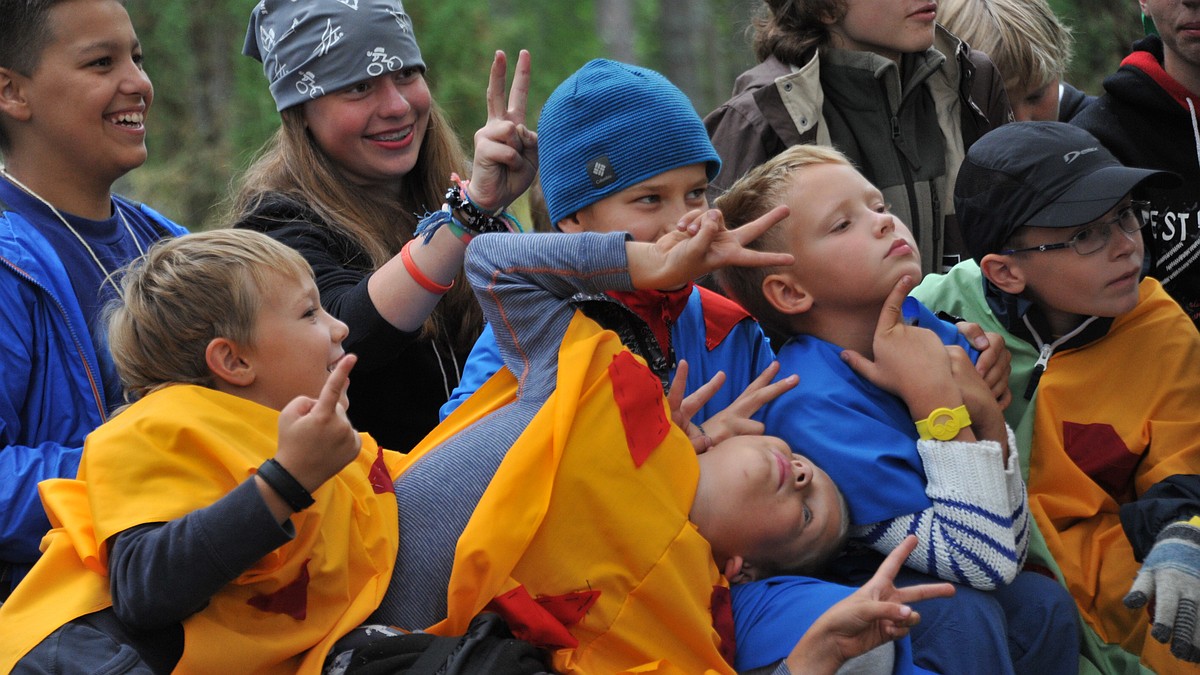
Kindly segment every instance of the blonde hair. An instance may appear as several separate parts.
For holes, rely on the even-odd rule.
[[[819,145],[795,145],[748,172],[715,201],[714,206],[723,213],[727,227],[734,229],[758,218],[786,200],[787,194],[793,187],[793,173],[804,167],[823,164],[853,165],[845,155],[832,147]],[[727,267],[716,271],[716,277],[724,292],[740,304],[765,326],[786,334],[791,334],[791,318],[775,309],[762,294],[762,284],[766,277],[779,271],[778,268]],[[786,226],[781,225],[770,229],[745,247],[755,250],[770,252],[789,252]]]
[[[1045,0],[943,0],[938,7],[938,20],[951,32],[977,50],[987,54],[1001,73],[1010,97],[1039,88],[1054,79],[1061,79],[1071,62],[1073,39],[1070,29],[1059,20]]]
[[[316,144],[305,123],[301,105],[281,110],[282,125],[243,176],[242,186],[234,200],[229,218],[231,224],[247,219],[269,197],[280,194],[313,211],[325,226],[350,239],[367,253],[372,271],[390,260],[413,235],[420,216],[440,208],[453,171],[465,175],[469,167],[464,150],[441,110],[433,103],[427,128],[415,166],[398,182],[394,199],[383,199],[345,179],[332,159]],[[482,326],[482,313],[462,273],[422,327],[422,337],[433,339],[445,335],[459,349],[470,349]]]
[[[130,403],[163,386],[182,383],[213,387],[213,377],[206,363],[206,350],[210,341],[221,336],[241,345],[252,346],[262,291],[281,277],[297,279],[313,278],[311,268],[298,252],[257,231],[221,229],[161,240],[121,271],[120,296],[106,307],[109,346]]]

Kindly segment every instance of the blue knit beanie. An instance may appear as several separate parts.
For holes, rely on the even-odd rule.
[[[710,182],[718,173],[721,162],[691,101],[675,85],[654,70],[598,58],[587,63],[558,86],[543,106],[538,123],[540,180],[552,225],[585,207],[619,191],[670,170],[703,162],[707,163],[707,175]]]

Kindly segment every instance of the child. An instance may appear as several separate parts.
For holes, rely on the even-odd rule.
[[[1200,589],[1200,523],[1189,521],[1200,512],[1200,424],[1194,403],[1200,399],[1200,338],[1182,311],[1155,279],[1143,278],[1142,210],[1130,197],[1145,185],[1168,190],[1176,181],[1164,172],[1124,167],[1091,134],[1063,123],[1015,123],[987,136],[969,152],[954,193],[974,260],[922,283],[917,294],[932,305],[1003,332],[1014,353],[1012,380],[1014,399],[1005,416],[1019,432],[1022,468],[1028,472],[1029,504],[1037,529],[1030,550],[1032,561],[1054,570],[1069,588],[1088,628],[1088,656],[1103,670],[1129,672],[1137,660],[1159,672],[1180,672],[1181,664],[1158,642],[1170,642],[1173,655],[1189,662],[1200,658],[1194,626],[1187,617]],[[1152,601],[1154,622],[1143,612],[1130,609]],[[1140,356],[1153,354],[1152,366]]]
[[[828,147],[800,145],[790,148],[749,173],[716,202],[731,224],[746,223],[780,202],[790,207],[790,217],[752,245],[756,250],[792,253],[795,264],[773,268],[729,268],[717,272],[723,287],[765,324],[793,337],[778,352],[782,373],[802,373],[800,385],[765,405],[764,430],[819,459],[848,497],[852,541],[885,554],[907,534],[917,532],[922,544],[905,562],[913,571],[964,585],[953,612],[978,611],[995,621],[972,637],[1000,652],[988,655],[986,648],[964,649],[958,638],[930,639],[917,654],[918,664],[942,672],[968,672],[986,663],[1004,673],[1034,665],[1055,672],[1074,672],[1074,622],[1056,619],[1054,602],[1069,606],[1067,595],[1050,579],[1021,572],[1028,536],[1025,491],[1000,408],[967,358],[968,347],[951,324],[940,320],[913,299],[903,303],[904,322],[888,316],[889,294],[900,293],[922,275],[919,255],[910,231],[889,210],[884,197],[843,155]],[[853,570],[854,557],[837,565]],[[1020,607],[1020,615],[1008,615],[1007,606]],[[853,572],[840,573],[853,582]]]
[[[260,230],[300,251],[313,267],[327,310],[351,327],[346,347],[361,358],[351,393],[351,420],[386,447],[407,451],[438,423],[438,409],[458,383],[460,365],[481,330],[480,311],[460,273],[464,245],[448,227],[431,237],[415,237],[423,215],[444,205],[458,210],[463,223],[510,230],[514,221],[494,216],[530,186],[536,167],[536,136],[523,126],[531,61],[526,51],[518,59],[509,97],[505,95],[506,56],[496,52],[488,85],[488,123],[477,133],[474,163],[468,165],[456,134],[433,99],[425,78],[426,67],[410,19],[399,0],[305,2],[262,0],[251,13],[243,52],[261,62],[282,121],[279,131],[244,176],[236,197],[232,225]],[[451,179],[470,170],[470,185]]]
[[[146,161],[145,126],[154,90],[142,66],[142,50],[122,2],[115,0],[0,0],[0,151],[4,159],[0,174],[0,329],[5,347],[0,352],[0,444],[0,601],[39,557],[39,543],[50,526],[37,495],[37,484],[44,479],[75,476],[85,435],[106,420],[121,402],[121,384],[109,356],[98,311],[116,293],[111,274],[161,237],[182,234],[186,231],[150,209],[110,193],[114,181]]]
[[[598,58],[586,64],[560,84],[545,102],[539,118],[540,183],[551,221],[559,231],[570,233],[628,231],[635,241],[652,242],[673,231],[685,215],[707,208],[706,188],[722,166],[689,99],[665,77],[649,69]],[[791,379],[762,390],[774,373],[755,379],[773,363],[774,355],[760,327],[738,306],[713,291],[688,283],[667,293],[654,290],[600,293],[587,299],[592,311],[625,315],[622,338],[642,344],[651,367],[668,385],[679,361],[688,362],[684,389],[691,394],[717,376],[725,385],[694,413],[703,442],[711,444],[734,435],[762,428],[752,418],[763,401],[795,382]],[[464,366],[463,380],[441,412],[444,419],[504,365],[491,325],[487,326]]]
[[[604,324],[614,313],[592,320],[578,300],[610,289],[675,288],[723,263],[778,264],[789,256],[748,253],[742,245],[780,217],[778,211],[738,232],[725,232],[715,211],[690,222],[696,233],[673,232],[654,244],[629,241],[624,233],[488,235],[474,239],[468,249],[467,270],[507,364],[414,451],[395,487],[401,515],[401,550],[392,584],[374,621],[456,635],[484,606],[504,614],[517,635],[554,650],[554,672],[615,672],[651,664],[684,672],[730,671],[731,625],[726,579],[754,578],[787,569],[812,567],[841,547],[844,518],[836,486],[818,469],[775,437],[736,436],[697,456],[691,442],[669,417],[659,377]],[[829,649],[798,649],[796,658],[831,657]]]
[[[957,169],[967,148],[984,133],[1012,119],[1002,80],[985,54],[974,51],[936,24],[937,3],[887,2],[879,0],[764,0],[754,26],[754,50],[760,64],[737,78],[732,98],[704,118],[726,170],[711,186],[714,198],[749,170],[792,145],[818,143],[838,147],[878,187],[917,236],[924,273],[948,268],[960,259],[962,246],[950,199]]]
[[[58,672],[64,666],[94,667],[111,659],[166,671],[317,673],[331,643],[366,617],[378,603],[393,564],[398,539],[391,483],[400,455],[380,450],[369,436],[356,434],[345,416],[347,376],[356,359],[342,350],[348,328],[322,310],[311,270],[297,253],[257,232],[217,230],[159,243],[122,278],[123,302],[114,308],[110,322],[114,357],[133,405],[88,436],[78,480],[51,480],[40,487],[55,524],[43,558],[0,610],[0,668],[29,672]]]
[[[938,6],[940,22],[955,35],[976,49],[987,54],[1004,78],[1005,89],[1016,121],[1067,121],[1095,99],[1062,81],[1071,61],[1073,37],[1070,30],[1056,16],[1046,0],[943,0]]]

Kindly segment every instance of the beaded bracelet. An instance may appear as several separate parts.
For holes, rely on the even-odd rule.
[[[440,284],[426,276],[417,266],[412,258],[409,248],[416,239],[412,239],[405,243],[401,250],[401,259],[406,270],[415,282],[425,290],[433,294],[439,295],[444,294],[450,290],[454,285],[454,279],[447,284]]]
[[[294,512],[299,512],[311,506],[315,501],[306,488],[289,472],[273,458],[265,461],[258,469],[258,474],[282,499]]]

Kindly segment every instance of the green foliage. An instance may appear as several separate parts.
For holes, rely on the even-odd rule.
[[[1103,90],[1101,84],[1104,77],[1116,70],[1124,56],[1128,54],[1133,41],[1143,36],[1139,7],[1136,2],[1129,1],[1101,3],[1090,0],[1050,0],[1050,4],[1056,13],[1072,30],[1075,40],[1075,55],[1067,75],[1067,81],[1090,94],[1100,94]]]

